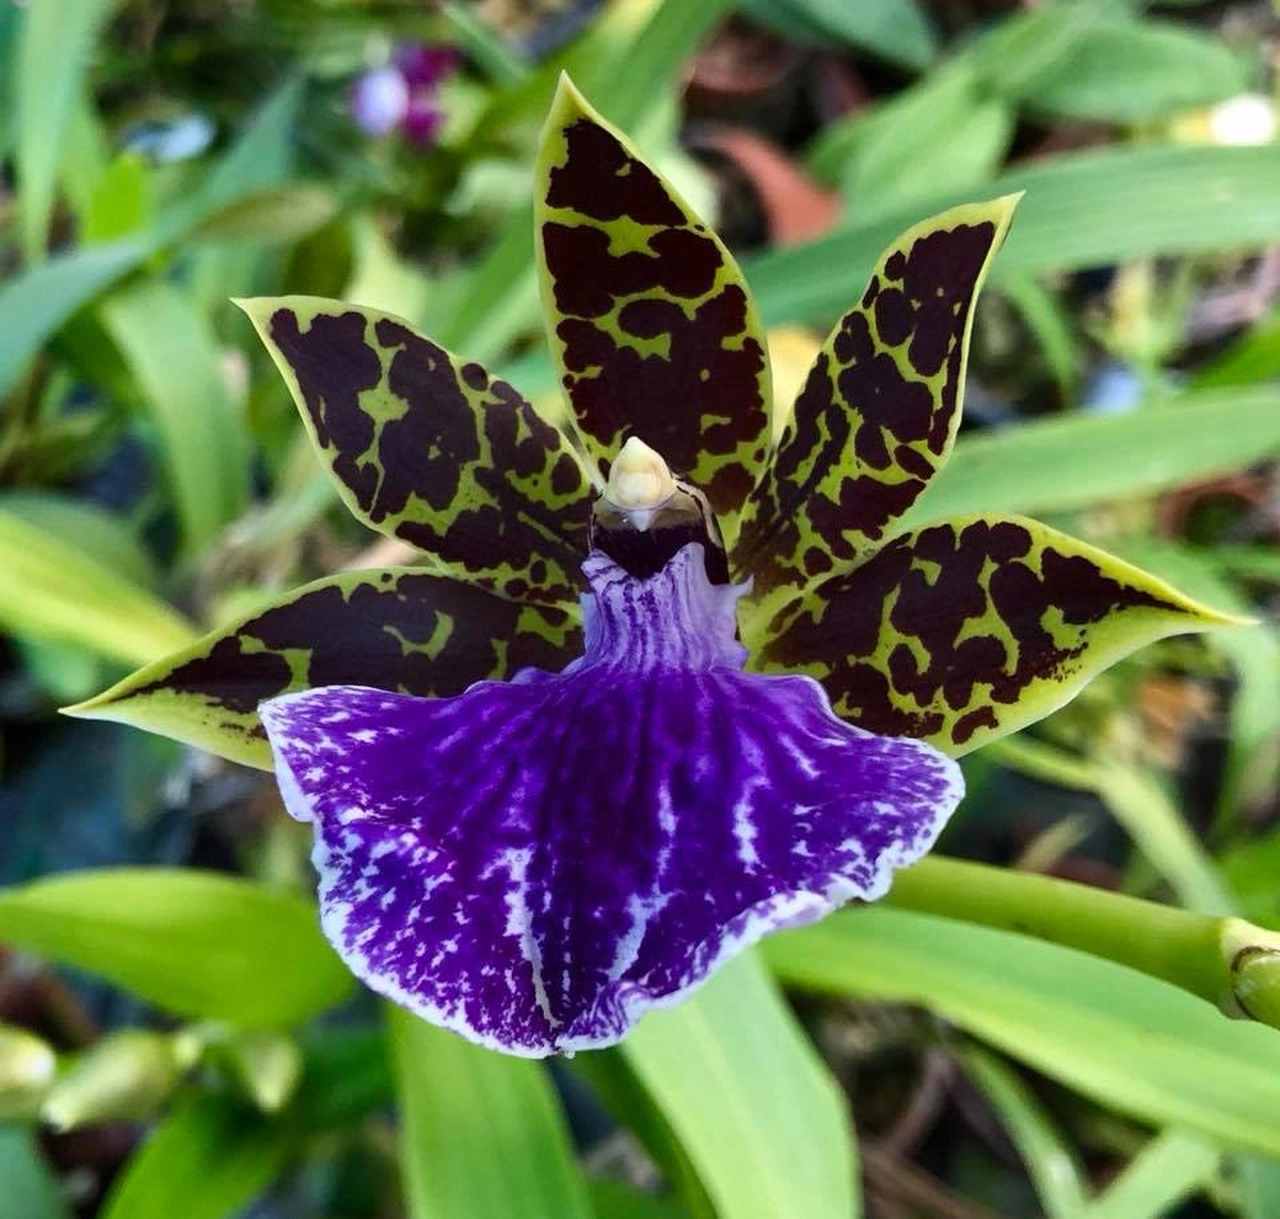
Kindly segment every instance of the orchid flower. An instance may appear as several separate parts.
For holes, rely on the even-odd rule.
[[[955,756],[1048,714],[1102,667],[1157,637],[1217,625],[1222,619],[1133,567],[1028,519],[981,516],[895,529],[945,461],[957,431],[975,299],[1012,218],[1015,196],[955,208],[908,230],[882,255],[861,298],[830,334],[791,413],[775,419],[765,336],[744,279],[729,252],[637,151],[564,81],[546,126],[535,185],[537,248],[550,343],[576,425],[572,438],[546,423],[512,387],[377,310],[301,296],[244,301],[349,509],[368,526],[426,551],[430,566],[349,573],[319,581],[139,672],[76,711],[149,728],[276,773],[288,812],[314,827],[322,925],[339,954],[376,991],[482,1044],[530,1057],[615,1043],[647,1008],[677,1002],[725,960],[770,931],[814,920],[849,899],[873,900],[933,843],[963,792]]]

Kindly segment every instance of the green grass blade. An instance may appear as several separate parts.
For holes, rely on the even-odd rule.
[[[1207,1002],[1165,982],[1075,950],[1018,935],[944,918],[879,907],[835,915],[815,927],[774,937],[765,943],[765,958],[787,984],[830,993],[925,1005],[972,1034],[1116,1111],[1158,1124],[1183,1127],[1224,1143],[1273,1155],[1280,1154],[1280,1038],[1272,1028],[1227,1019]]]
[[[676,1007],[648,1015],[622,1045],[622,1051],[680,1139],[721,1219],[847,1219],[861,1212],[854,1195],[855,1163],[853,1135],[843,1097],[753,953],[726,965],[693,999]]]
[[[969,1047],[962,1056],[966,1070],[997,1112],[1026,1166],[1047,1219],[1080,1219],[1087,1199],[1080,1167],[1069,1145],[1056,1128],[1050,1116],[1015,1071],[997,1056],[979,1047]]]
[[[1127,499],[1236,469],[1280,451],[1280,394],[1270,386],[1195,391],[1149,405],[1126,415],[1104,417],[1073,414],[959,441],[951,459],[900,524],[906,527],[978,511],[1040,513],[1073,509],[1113,499]],[[1071,478],[1061,477],[1069,465]]]
[[[752,18],[794,40],[828,45],[844,43],[864,49],[889,61],[918,71],[926,67],[937,55],[937,40],[929,20],[915,0],[859,0],[855,5],[843,0],[745,0],[743,7]]]
[[[71,1211],[58,1186],[57,1181],[41,1155],[34,1132],[23,1125],[0,1123],[0,1195],[13,1215],[26,1219],[70,1219]]]
[[[573,1156],[566,1125],[543,1065],[480,1048],[397,1007],[387,1006],[401,1114],[401,1152],[411,1219],[590,1219],[592,1213],[585,1182]]]
[[[266,189],[283,178],[291,159],[293,121],[301,96],[300,84],[293,82],[282,86],[265,104],[232,147],[188,200],[161,215],[148,233],[135,238],[76,250],[29,269],[0,287],[0,396],[6,395],[51,334],[111,284],[137,268],[160,249],[183,238],[207,218],[244,195]]]
[[[192,641],[197,632],[176,611],[93,553],[14,513],[0,510],[0,624],[15,634],[78,645],[104,656],[133,664],[145,663]]]
[[[225,1020],[251,1027],[280,1027],[297,1023],[341,1001],[352,988],[352,978],[321,936],[314,905],[295,895],[246,880],[210,872],[151,867],[91,870],[63,874],[0,891],[0,942],[94,973],[132,991],[160,1007],[180,1015]]]
[[[55,200],[57,178],[72,114],[83,87],[98,32],[114,4],[114,0],[78,0],[74,3],[35,3],[28,6],[19,36],[13,104],[16,126],[15,158],[20,186],[20,230],[24,254],[29,265],[42,260]]]
[[[238,1214],[277,1179],[291,1150],[291,1131],[282,1123],[266,1121],[255,1112],[223,1095],[192,1095],[173,1110],[146,1139],[115,1182],[102,1211],[102,1219],[170,1219],[179,1214],[185,1219],[225,1219]]]
[[[1202,913],[1225,915],[1236,913],[1237,904],[1226,888],[1201,840],[1193,833],[1167,790],[1148,769],[1114,760],[1100,759],[1097,765],[1097,791],[1104,804],[1156,870],[1169,881],[1183,906]]]
[[[183,531],[186,553],[193,557],[205,552],[228,523],[243,512],[248,500],[248,444],[223,380],[217,343],[208,322],[180,290],[163,281],[145,281],[112,296],[103,306],[102,318],[136,380],[142,398],[156,423],[161,443],[160,452]]]
[[[985,197],[1026,190],[1014,227],[993,271],[993,282],[1018,273],[1097,266],[1138,257],[1244,249],[1280,238],[1280,160],[1273,148],[1163,147],[1118,147],[1052,158],[1000,176],[982,190]],[[847,308],[861,290],[880,250],[906,226],[971,196],[940,195],[876,223],[852,227],[807,244],[765,254],[743,264],[768,324],[799,321],[828,322]]]
[[[1084,1219],[1158,1219],[1205,1185],[1217,1174],[1223,1153],[1211,1143],[1191,1133],[1174,1130],[1165,1132],[1151,1140],[1104,1192],[1084,1213]]]

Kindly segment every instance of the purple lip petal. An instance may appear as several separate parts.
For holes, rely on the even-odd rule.
[[[806,676],[762,677],[741,673],[743,650],[734,640],[734,605],[742,590],[707,582],[700,545],[689,545],[653,579],[635,580],[598,552],[587,559],[586,654],[558,675],[527,669],[511,683],[481,682],[459,697],[429,700],[358,687],[326,687],[273,700],[261,706],[289,812],[314,823],[324,930],[359,977],[417,1013],[491,1047],[530,1057],[613,1044],[647,1008],[674,1003],[727,959],[774,929],[813,921],[849,899],[881,897],[894,870],[926,852],[960,798],[963,783],[954,762],[922,742],[874,736],[835,719],[819,686]]]

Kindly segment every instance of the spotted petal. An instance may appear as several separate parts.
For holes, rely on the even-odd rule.
[[[795,585],[872,551],[947,459],[959,422],[974,305],[994,255],[1003,241],[1020,195],[954,208],[906,230],[881,256],[859,303],[841,319],[818,354],[796,403],[769,473],[751,497],[733,562],[737,570],[754,575],[758,595],[786,583]]]
[[[591,492],[577,456],[559,431],[542,420],[514,388],[413,331],[402,319],[374,310],[318,298],[293,296],[240,301],[288,384],[306,426],[350,510],[367,525],[429,552],[451,573],[511,597],[551,601],[576,594]]]
[[[729,539],[735,536],[737,513],[763,472],[770,443],[770,375],[764,333],[740,270],[720,240],[641,157],[625,136],[600,117],[564,77],[544,130],[535,183],[537,245],[549,339],[586,450],[606,475],[609,463],[628,437],[635,434],[664,456],[675,473],[704,489]]]
[[[577,652],[580,640],[578,607],[518,604],[472,586],[409,567],[347,573],[299,588],[229,628],[213,632],[187,648],[144,667],[94,699],[68,709],[68,714],[127,723],[183,741],[242,763],[269,770],[272,757],[256,711],[261,701],[311,686],[353,682],[419,695],[455,695],[480,679],[506,676],[527,665],[561,668]]]
[[[893,870],[926,851],[960,796],[955,765],[924,743],[877,738],[834,719],[819,686],[806,677],[763,678],[739,672],[744,651],[734,640],[734,589],[708,584],[699,545],[690,545],[654,578],[637,581],[597,554],[587,564],[595,599],[587,608],[587,654],[558,676],[530,670],[511,683],[482,683],[455,700],[419,700],[353,687],[321,689],[273,701],[262,708],[287,805],[295,817],[314,821],[323,926],[340,953],[371,986],[420,1014],[485,1045],[528,1056],[612,1044],[648,1007],[673,1003],[727,958],[772,929],[814,920],[848,898],[881,896]]]
[[[864,564],[826,577],[766,621],[754,621],[747,630],[758,669],[808,672],[821,680],[838,714],[871,731],[922,738],[955,756],[1042,718],[1069,700],[1090,677],[1139,647],[1165,636],[1234,623],[1127,563],[1029,519],[974,516],[945,522],[895,538]]]

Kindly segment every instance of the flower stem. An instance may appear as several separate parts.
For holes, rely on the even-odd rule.
[[[891,905],[1021,933],[1091,953],[1168,981],[1219,1005],[1230,1015],[1250,1017],[1280,1028],[1280,935],[1238,918],[1200,914],[1046,876],[932,856],[899,874],[886,901]]]

